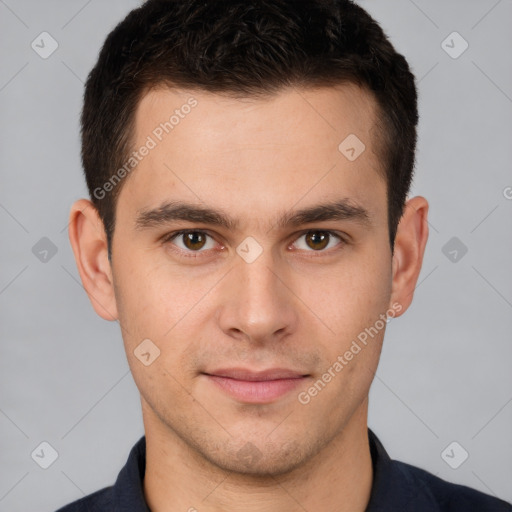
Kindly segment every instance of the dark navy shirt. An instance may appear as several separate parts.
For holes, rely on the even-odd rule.
[[[368,430],[373,469],[373,481],[370,499],[366,512],[512,512],[511,504],[468,487],[447,482],[426,471],[402,462],[391,460],[381,443],[372,431]],[[134,446],[129,455],[126,465],[122,468],[114,485],[95,492],[58,510],[57,512],[151,512],[144,499],[143,488],[143,481],[145,470],[146,444],[144,435]]]

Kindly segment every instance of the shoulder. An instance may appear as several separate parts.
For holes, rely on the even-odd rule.
[[[400,461],[393,461],[393,464],[408,482],[412,492],[411,496],[426,495],[431,501],[437,505],[440,512],[512,512],[512,505],[502,500],[466,486],[449,482],[438,477],[422,469]]]
[[[58,509],[56,512],[96,512],[109,511],[113,509],[112,491],[113,487],[109,486],[99,490],[80,499],[68,504],[63,507]]]
[[[106,512],[126,510],[141,512],[148,512],[147,504],[145,502],[143,490],[143,479],[145,471],[145,436],[142,436],[131,449],[126,463],[119,473],[114,484],[103,488],[78,500],[72,502],[56,511],[57,512]]]

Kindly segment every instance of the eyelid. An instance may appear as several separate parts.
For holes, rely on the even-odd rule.
[[[293,243],[297,241],[301,237],[311,232],[317,232],[326,233],[339,239],[341,245],[347,245],[349,237],[334,230],[318,228],[308,228],[310,229],[305,229],[294,234]],[[189,233],[199,233],[204,234],[215,240],[217,239],[206,229],[196,229],[191,228],[187,229],[184,229],[168,233],[161,238],[162,243],[172,242],[176,237]],[[212,249],[193,251],[186,251],[178,247],[175,250],[188,256],[207,252],[216,249]],[[311,250],[306,252],[320,255],[328,253],[336,249],[332,247],[331,249],[318,251]],[[224,246],[221,244],[223,249]]]

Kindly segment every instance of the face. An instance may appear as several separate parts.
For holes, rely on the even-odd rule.
[[[122,326],[127,357],[142,400],[145,425],[183,442],[202,458],[226,470],[257,474],[282,474],[303,464],[355,422],[365,423],[366,400],[379,357],[385,326],[385,315],[396,316],[401,307],[392,304],[392,258],[388,240],[386,184],[380,173],[381,158],[376,149],[375,106],[371,97],[353,85],[301,91],[290,89],[265,99],[232,99],[198,91],[153,90],[142,99],[136,114],[136,148],[149,147],[124,183],[118,199],[112,250],[112,271],[117,315]],[[352,139],[338,146],[352,133],[360,140]]]

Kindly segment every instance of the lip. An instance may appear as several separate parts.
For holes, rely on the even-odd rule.
[[[307,375],[300,372],[288,369],[280,368],[272,368],[260,371],[254,371],[242,368],[227,368],[223,369],[219,369],[204,373],[211,376],[225,377],[238,380],[258,382],[282,379],[290,379],[303,377]]]
[[[224,392],[238,401],[246,403],[270,403],[289,393],[303,382],[309,376],[293,370],[278,368],[269,369],[262,371],[253,371],[241,368],[231,368],[229,369],[220,369],[204,374],[210,381]]]

